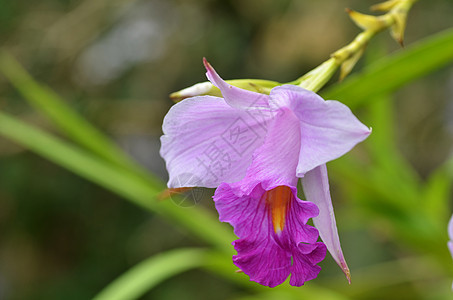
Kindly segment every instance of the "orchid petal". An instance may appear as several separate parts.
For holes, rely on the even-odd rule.
[[[314,244],[307,244],[301,243],[297,246],[299,251],[293,253],[293,264],[291,268],[291,274],[290,285],[295,286],[300,286],[304,284],[303,280],[304,281],[308,281],[316,278],[322,268],[315,264],[321,262],[325,258],[326,254],[326,246],[319,242]],[[307,268],[306,265],[312,265],[312,268]]]
[[[261,184],[257,184],[250,194],[242,194],[239,183],[233,184],[222,183],[216,191],[214,199],[221,221],[230,223],[235,229],[235,233],[240,239],[233,243],[238,254],[233,257],[233,261],[245,274],[249,275],[250,280],[272,287],[280,284],[291,274],[290,285],[300,286],[317,276],[321,268],[315,265],[325,258],[326,250],[324,243],[316,242],[318,234],[316,229],[306,224],[307,220],[317,215],[318,211],[317,207],[312,203],[298,199],[295,195],[295,190],[287,187],[279,187],[290,194],[285,220],[285,224],[281,231],[276,231],[272,213],[272,205],[266,197],[269,192],[264,189]]]
[[[248,170],[245,178],[241,183],[244,193],[250,193],[249,187],[254,185],[249,183],[249,181],[257,182],[261,182],[265,189],[269,190],[281,185],[292,186],[296,186],[298,180],[295,174],[298,161],[298,157],[300,146],[300,140],[296,137],[300,136],[300,128],[298,120],[294,114],[289,109],[280,109],[276,114],[272,121],[269,122],[268,131],[264,144],[256,150],[253,156],[253,161]]]
[[[263,124],[247,112],[230,107],[222,98],[207,96],[200,96],[186,99],[174,105],[165,117],[163,124],[163,130],[164,134],[161,138],[162,147],[160,153],[165,160],[170,177],[168,187],[173,188],[198,186],[215,188],[222,182],[234,182],[239,180],[245,175],[246,171],[252,160],[252,155],[256,148],[262,145],[266,134]]]
[[[309,218],[315,217],[319,212],[317,207],[312,203],[298,199],[296,190],[297,178],[295,174],[300,146],[300,131],[299,122],[295,115],[287,109],[281,109],[270,123],[265,143],[255,151],[252,163],[248,169],[245,177],[240,181],[232,184],[222,183],[217,189],[213,198],[221,221],[230,223],[235,228],[235,233],[240,239],[233,243],[238,254],[232,257],[235,264],[254,281],[272,287],[282,283],[291,272],[290,284],[297,286],[303,285],[305,281],[313,279],[319,274],[320,267],[315,265],[325,257],[326,249],[323,243],[317,242],[318,234],[316,229],[306,224]]]
[[[320,165],[337,158],[343,155],[349,151],[358,143],[366,139],[371,132],[371,130],[360,122],[353,114],[347,106],[337,101],[325,101],[315,93],[296,86],[286,85],[272,89],[270,97],[270,106],[274,109],[277,107],[289,107],[300,120],[301,132],[301,150],[299,156],[299,162],[296,176],[303,177],[305,173]]]
[[[306,173],[302,180],[303,189],[307,200],[317,205],[319,209],[319,215],[313,219],[314,224],[317,229],[322,240],[333,258],[341,268],[350,283],[350,271],[344,258],[340,243],[333,207],[330,194],[327,171],[326,165],[322,165]]]
[[[209,81],[214,85],[219,88],[225,100],[230,106],[235,107],[240,109],[263,108],[267,108],[268,106],[269,96],[264,94],[254,92],[238,88],[229,84],[222,79],[216,72],[213,67],[209,64],[204,57],[203,62],[207,71],[206,75]]]

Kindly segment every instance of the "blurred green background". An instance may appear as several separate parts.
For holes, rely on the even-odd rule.
[[[140,0],[45,0],[32,2],[23,0],[0,0],[0,26],[1,46],[17,58],[37,81],[50,87],[74,109],[109,136],[144,167],[166,181],[167,176],[164,163],[159,154],[162,119],[172,104],[168,96],[172,92],[205,80],[202,57],[206,57],[224,78],[259,78],[287,82],[295,79],[327,59],[332,52],[348,43],[359,31],[343,11],[346,6],[365,13],[375,1],[353,0],[344,1],[260,0]],[[451,63],[446,67],[409,84],[390,95],[381,96],[353,109],[364,123],[373,127],[373,135],[346,157],[329,164],[331,188],[344,253],[351,269],[353,283],[350,287],[329,255],[321,265],[323,269],[318,279],[305,285],[336,292],[345,299],[452,299],[453,263],[446,249],[446,222],[451,213],[451,166],[444,163],[451,157],[453,141],[453,68]],[[142,260],[170,249],[207,245],[188,233],[185,228],[139,207],[0,136],[0,299],[90,299],[117,277]],[[147,293],[142,299],[284,299],[263,290],[255,292],[206,270],[191,270],[165,281]],[[406,46],[452,26],[453,4],[450,0],[418,1],[410,13],[405,40]],[[7,79],[0,75],[0,109],[57,135],[61,134],[45,116],[29,105]],[[366,56],[353,72],[389,53],[401,51],[386,31],[370,42]],[[199,205],[212,210],[211,190],[206,190]],[[194,208],[181,208],[189,216]],[[432,211],[420,204],[433,203]]]

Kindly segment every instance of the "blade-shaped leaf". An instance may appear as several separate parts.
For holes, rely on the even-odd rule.
[[[35,81],[19,63],[9,54],[4,50],[0,52],[0,71],[23,96],[28,102],[45,115],[64,133],[74,141],[104,159],[121,167],[130,172],[134,172],[149,181],[158,182],[158,179],[143,170],[106,136],[81,116],[73,109],[51,89]]]
[[[229,251],[228,246],[235,237],[227,226],[222,224],[208,211],[199,207],[188,209],[180,208],[170,201],[158,201],[156,198],[165,187],[163,183],[152,183],[141,180],[120,168],[90,153],[62,141],[43,131],[33,127],[19,120],[4,113],[0,112],[0,135],[9,139],[27,148],[49,160],[111,191],[144,208],[156,212],[186,228],[206,242],[224,251]]]
[[[178,249],[153,256],[133,267],[110,284],[92,299],[97,300],[130,300],[137,299],[158,284],[175,275],[191,269],[199,267],[205,264],[205,258],[206,250],[202,249]]]

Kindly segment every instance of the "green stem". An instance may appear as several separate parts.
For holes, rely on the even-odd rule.
[[[293,84],[296,84],[306,89],[316,92],[320,90],[331,78],[340,66],[342,66],[342,73],[340,76],[341,81],[347,75],[362,53],[370,40],[378,33],[388,28],[392,28],[392,34],[402,45],[402,35],[404,30],[406,17],[411,7],[418,0],[400,0],[391,8],[389,12],[384,15],[377,17],[364,15],[348,10],[348,12],[355,23],[364,29],[352,42],[331,54],[331,58],[326,61],[311,71],[294,81]],[[399,34],[401,38],[394,36]]]
[[[297,80],[295,82],[300,82],[298,85],[308,90],[316,92],[320,90],[329,80],[333,76],[340,65],[336,60],[336,59],[332,57],[314,69]]]

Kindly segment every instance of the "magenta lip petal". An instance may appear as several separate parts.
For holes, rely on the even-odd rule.
[[[318,242],[314,244],[299,244],[298,247],[299,251],[293,255],[293,260],[294,262],[291,268],[291,272],[290,285],[295,286],[302,286],[305,282],[316,278],[322,268],[316,264],[322,261],[325,257],[327,252],[326,247],[322,242]],[[312,266],[307,268],[306,266]]]
[[[290,285],[301,286],[307,281],[315,278],[321,269],[317,264],[325,257],[326,249],[323,243],[317,242],[318,234],[316,229],[306,224],[307,220],[317,215],[319,209],[313,204],[296,198],[294,194],[294,188],[284,187],[291,190],[291,201],[287,213],[284,226],[282,232],[276,232],[273,224],[271,212],[264,196],[266,191],[260,183],[255,186],[250,194],[243,194],[239,197],[236,193],[241,194],[239,183],[231,184],[222,183],[216,191],[214,199],[221,221],[230,223],[235,228],[235,234],[240,238],[233,243],[238,254],[233,257],[233,261],[251,280],[270,287],[274,287],[284,282],[291,273]]]

